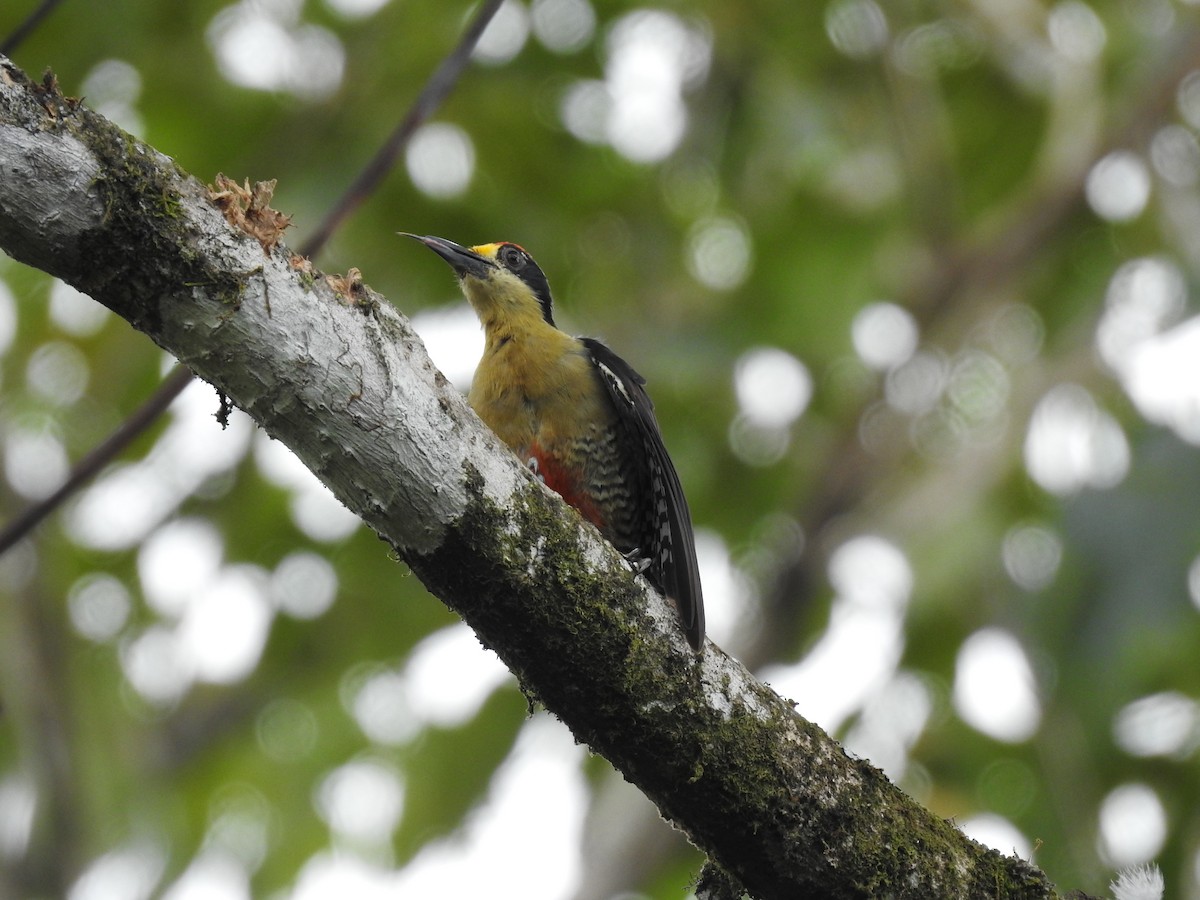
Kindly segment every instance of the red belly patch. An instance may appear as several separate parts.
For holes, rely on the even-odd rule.
[[[581,483],[580,475],[556,457],[551,455],[535,444],[531,447],[528,455],[537,462],[537,471],[546,485],[557,493],[570,505],[576,509],[589,521],[602,530],[605,526],[604,518],[590,494]]]

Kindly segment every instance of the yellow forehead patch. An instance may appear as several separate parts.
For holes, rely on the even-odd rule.
[[[502,243],[490,243],[469,247],[472,252],[489,259],[494,259]]]
[[[518,245],[511,242],[497,242],[479,245],[469,248],[472,252],[489,259],[495,259],[500,248],[510,244],[525,252],[523,248]]]

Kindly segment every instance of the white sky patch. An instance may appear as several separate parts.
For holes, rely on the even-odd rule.
[[[468,389],[478,362],[482,355],[484,347],[483,331],[477,316],[466,301],[422,311],[414,315],[411,320],[412,326],[422,340],[433,362],[455,387],[462,391]]]
[[[205,851],[198,856],[162,896],[162,900],[251,900],[249,876],[244,866],[234,857],[227,853]]]
[[[528,39],[530,31],[530,15],[524,3],[519,0],[505,0],[488,24],[473,50],[472,59],[485,65],[498,66],[509,62],[520,53]]]
[[[578,886],[582,870],[580,851],[588,789],[580,768],[586,751],[575,744],[568,730],[548,716],[539,715],[524,725],[511,755],[494,774],[485,803],[470,816],[461,834],[426,846],[398,876],[392,897],[488,897],[495,900],[552,900],[571,895]],[[527,849],[539,847],[539,865],[529,867]]]
[[[704,597],[707,633],[721,646],[728,646],[738,635],[740,626],[757,621],[757,601],[752,580],[733,563],[724,539],[714,531],[699,528],[694,535]]]
[[[68,508],[65,528],[76,543],[89,548],[108,551],[125,550],[141,541],[209,478],[229,470],[245,456],[254,429],[249,418],[236,409],[229,419],[229,427],[223,430],[214,418],[217,400],[211,387],[197,380],[187,387],[169,409],[170,423],[146,457],[136,463],[114,466],[83,491],[77,502]]]
[[[5,281],[0,278],[0,355],[4,354],[10,347],[15,336],[17,328],[17,307],[15,297]]]
[[[1062,384],[1050,390],[1038,403],[1033,413],[1024,445],[1025,464],[1030,475],[1043,489],[1061,496],[1073,494],[1085,488],[1111,488],[1124,479],[1130,465],[1130,449],[1121,427],[1112,416],[1100,408],[1085,388],[1072,384]]]
[[[763,672],[763,680],[771,684],[780,694],[797,702],[798,711],[831,733],[893,678],[903,647],[903,624],[913,585],[912,571],[906,557],[894,544],[882,538],[868,535],[851,539],[836,550],[829,563],[829,577],[837,593],[832,607],[829,627],[808,654],[795,665],[771,667]]]
[[[144,121],[136,106],[142,92],[142,79],[136,68],[125,60],[107,59],[96,64],[83,80],[80,92],[82,96],[86,97],[91,108],[136,136],[141,136],[144,129]]]
[[[1187,305],[1187,282],[1182,270],[1173,261],[1160,257],[1143,257],[1124,263],[1114,274],[1107,290],[1105,310],[1097,329],[1096,344],[1102,358],[1117,377],[1140,413],[1152,422],[1171,428],[1180,438],[1200,445],[1200,316],[1179,321]]]
[[[207,520],[192,517],[169,521],[149,536],[138,550],[137,567],[143,593],[149,605],[161,615],[176,618],[183,614],[197,591],[206,587],[218,573],[223,557],[223,541],[219,530]]]
[[[322,27],[301,21],[302,3],[297,0],[242,0],[217,12],[205,32],[209,45],[225,78],[238,86],[264,91],[285,91],[303,99],[318,100],[330,96],[340,87],[345,67],[345,51],[334,33]]]
[[[200,681],[228,684],[243,679],[255,669],[265,645],[272,619],[272,608],[267,596],[267,575],[257,566],[241,564],[227,567],[192,599],[179,623],[179,650],[186,658],[190,669]]]
[[[0,780],[0,860],[17,860],[25,853],[31,833],[37,804],[37,792],[31,780],[19,774],[9,774]]]
[[[994,813],[981,813],[971,816],[958,824],[962,832],[972,839],[1005,855],[1015,854],[1026,861],[1033,861],[1033,848],[1028,838],[1007,819]]]
[[[324,543],[336,543],[346,539],[362,525],[362,521],[342,504],[325,485],[314,476],[308,487],[293,494],[289,504],[289,510],[294,523],[304,534],[313,540]]]
[[[581,875],[580,846],[588,793],[580,768],[585,754],[566,729],[546,716],[538,716],[526,723],[510,756],[494,774],[486,801],[472,813],[459,833],[426,845],[406,867],[396,873],[365,862],[350,854],[322,852],[311,858],[302,869],[288,900],[323,900],[328,897],[343,896],[372,900],[400,897],[488,897],[497,900],[558,900],[576,890]],[[541,863],[529,867],[527,848],[539,847]]]
[[[164,854],[155,846],[143,843],[108,852],[92,862],[69,889],[66,900],[111,900],[118,897],[124,900],[146,900],[162,875],[166,862]]]
[[[1194,606],[1200,611],[1200,557],[1196,557],[1191,564],[1188,571],[1188,587],[1189,595]]]
[[[605,80],[575,82],[564,94],[560,113],[568,130],[582,141],[593,143],[607,142],[630,161],[649,164],[664,159],[677,148],[686,130],[687,112],[683,99],[684,92],[704,81],[711,60],[712,38],[706,27],[662,10],[639,9],[620,18],[610,27],[605,44]]]
[[[437,199],[451,199],[464,194],[474,173],[476,156],[473,143],[466,131],[456,125],[443,122],[435,122],[423,126],[414,133],[406,149],[406,169],[415,187],[427,196]]]
[[[933,710],[933,701],[928,688],[920,678],[912,673],[899,672],[877,693],[868,699],[858,720],[845,737],[844,744],[847,750],[869,761],[883,770],[892,781],[899,782],[907,770],[910,750],[922,733]]]
[[[352,20],[367,18],[373,15],[390,2],[390,0],[325,0],[325,5],[333,11],[347,19]]]
[[[865,365],[877,371],[888,371],[902,364],[912,357],[918,345],[919,333],[915,318],[905,309],[891,302],[875,302],[867,305],[856,314],[851,326],[851,337],[856,352]]]
[[[410,707],[422,722],[444,727],[454,727],[472,719],[495,689],[510,681],[512,675],[494,653],[482,647],[475,633],[465,623],[456,623],[427,636],[414,648],[404,668],[404,674],[408,682]]]
[[[1167,823],[1165,810],[1156,792],[1148,785],[1141,783],[1127,783],[1112,790],[1102,802],[1099,814],[1099,849],[1102,856],[1111,866],[1122,867],[1145,863],[1153,859],[1161,850],[1167,837]]]
[[[368,738],[384,746],[397,746],[408,742],[427,726],[451,728],[461,725],[473,718],[494,691],[511,680],[511,674],[492,651],[483,648],[472,630],[463,623],[457,623],[428,635],[414,647],[403,667],[395,668],[371,662],[353,667],[343,676],[339,688],[342,704]]]
[[[961,718],[968,724],[994,739],[1008,743],[1019,743],[1032,737],[1040,724],[1041,708],[1031,667],[1019,642],[1007,631],[993,626],[976,631],[964,641],[958,651],[953,692],[954,706]]]
[[[379,846],[388,843],[400,820],[404,805],[405,786],[399,773],[390,765],[376,759],[358,759],[345,764],[329,773],[321,782],[314,797],[314,803],[319,814],[337,837],[361,844]]]
[[[327,543],[335,543],[346,539],[362,524],[360,519],[347,509],[286,445],[269,437],[265,432],[257,431],[253,447],[255,464],[261,475],[273,484],[290,491],[289,511],[293,522],[305,535],[316,541]]]
[[[108,309],[73,287],[55,278],[50,290],[49,303],[50,319],[58,329],[73,337],[89,337],[97,333],[109,319],[110,313]],[[2,338],[3,328],[0,326],[0,352],[5,348]],[[0,282],[0,295],[3,291],[2,281]],[[0,321],[4,318],[0,312]],[[4,305],[0,301],[0,309]]]
[[[1085,183],[1085,195],[1090,206],[1099,217],[1110,222],[1119,223],[1130,221],[1138,217],[1144,210],[1149,200],[1151,188],[1151,180],[1148,168],[1139,156],[1129,151],[1115,151],[1098,161],[1090,171]]]

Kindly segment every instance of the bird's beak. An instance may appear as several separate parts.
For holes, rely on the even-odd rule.
[[[451,241],[436,236],[421,236],[409,233],[399,232],[401,236],[409,237],[424,244],[440,256],[449,264],[460,279],[469,275],[481,279],[487,278],[490,272],[495,269],[495,263],[465,247]]]

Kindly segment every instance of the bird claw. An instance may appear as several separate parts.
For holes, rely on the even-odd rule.
[[[651,561],[648,557],[643,557],[639,548],[635,548],[622,554],[627,562],[632,568],[635,574],[639,574],[643,573],[649,568]]]
[[[530,457],[527,461],[527,466],[536,479],[543,484],[545,484],[545,477],[540,471],[540,465],[537,457]]]

